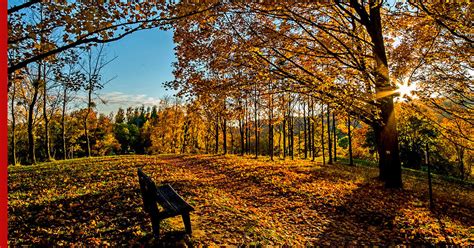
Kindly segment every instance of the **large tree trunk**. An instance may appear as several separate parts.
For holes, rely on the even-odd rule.
[[[376,138],[379,157],[380,178],[385,182],[385,186],[389,188],[401,188],[402,186],[400,157],[399,156],[398,139],[397,122],[394,111],[393,95],[390,95],[379,100],[381,123],[375,125]],[[370,22],[366,27],[373,43],[373,54],[375,59],[376,93],[384,92],[392,88],[390,83],[388,65],[383,38],[380,11],[380,5],[375,6],[376,3],[370,2]]]
[[[385,186],[389,188],[402,188],[401,171],[401,166],[398,145],[398,140],[397,123],[394,111],[393,95],[389,95],[375,101],[379,107],[380,118],[372,126],[375,132],[379,160],[380,178],[385,182]],[[350,5],[357,13],[361,17],[359,21],[365,28],[370,36],[372,44],[372,54],[375,60],[374,66],[376,71],[371,74],[375,74],[375,87],[376,95],[393,90],[390,82],[387,58],[385,48],[383,37],[380,10],[382,5],[380,1],[372,0],[367,3],[369,4],[368,13],[366,6],[361,5],[358,1],[350,1]]]
[[[391,188],[398,188],[402,187],[401,176],[401,167],[399,155],[398,142],[398,134],[396,128],[396,122],[393,110],[393,101],[392,104],[383,104],[385,111],[382,111],[382,119],[386,121],[385,125],[378,126],[374,127],[376,136],[377,148],[379,156],[379,161],[380,177],[385,183],[386,187]]]

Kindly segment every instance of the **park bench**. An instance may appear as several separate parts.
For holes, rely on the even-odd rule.
[[[181,215],[184,223],[186,233],[191,235],[191,225],[189,213],[195,209],[187,203],[169,184],[167,184],[157,187],[152,179],[148,176],[139,168],[138,171],[138,175],[142,197],[144,205],[144,209],[149,215],[151,219],[154,236],[159,239],[160,224],[161,220],[176,216]],[[163,210],[159,211],[157,203],[161,206]]]

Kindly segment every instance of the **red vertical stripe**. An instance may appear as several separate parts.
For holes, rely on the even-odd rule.
[[[1,0],[0,13],[0,63],[0,97],[1,101],[0,106],[0,176],[0,221],[1,219],[0,228],[0,247],[7,247],[8,231],[7,227],[8,223],[7,204],[8,204],[7,179],[8,154],[7,125],[7,115],[8,103],[7,82],[7,34],[8,36],[7,27],[7,0]]]

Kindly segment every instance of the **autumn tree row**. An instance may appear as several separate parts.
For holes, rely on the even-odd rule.
[[[89,53],[92,44],[109,43],[142,29],[173,28],[178,62],[176,63],[175,81],[167,83],[171,87],[180,90],[180,94],[200,106],[205,106],[203,115],[208,123],[214,125],[214,137],[219,144],[219,126],[222,134],[228,134],[227,127],[236,125],[231,121],[238,122],[241,136],[250,140],[249,133],[254,132],[255,152],[258,155],[263,136],[259,136],[259,123],[268,120],[268,137],[274,136],[274,131],[282,133],[283,154],[291,156],[295,151],[295,126],[302,120],[306,130],[306,150],[315,153],[316,119],[320,120],[321,152],[324,145],[333,149],[335,137],[328,131],[326,139],[322,127],[331,123],[332,112],[362,121],[371,127],[378,156],[380,177],[388,187],[401,187],[402,144],[394,100],[398,93],[398,84],[417,84],[417,100],[406,106],[435,129],[438,136],[450,141],[455,148],[459,165],[470,164],[472,149],[472,25],[469,23],[470,4],[466,2],[448,3],[413,0],[404,3],[381,2],[381,0],[357,1],[334,1],[328,3],[280,3],[280,4],[231,2],[227,3],[209,1],[203,4],[162,1],[157,3],[116,1],[99,4],[97,2],[72,1],[66,4],[31,0],[9,8],[9,88],[12,106],[23,105],[28,140],[28,163],[35,163],[35,140],[38,133],[34,131],[39,123],[34,121],[41,113],[44,125],[44,144],[49,144],[50,120],[55,113],[51,99],[60,99],[49,95],[48,83],[54,74],[54,81],[63,82],[67,89],[61,95],[64,100],[56,102],[67,106],[68,91],[77,88],[85,91],[85,113],[82,117],[86,155],[92,155],[92,144],[88,119],[93,112],[93,93],[104,80],[97,71],[107,62]],[[81,72],[68,74],[64,66],[53,69],[62,62],[82,65]],[[27,101],[15,100],[18,92],[28,88]],[[12,129],[16,135],[17,112],[11,111]],[[52,156],[48,145],[45,145],[45,158]],[[304,109],[302,119],[294,109]],[[24,87],[10,87],[19,80]],[[76,55],[83,58],[81,63],[74,63]],[[446,125],[438,120],[447,120],[455,125]],[[275,147],[272,138],[267,139],[271,148]],[[223,140],[227,149],[227,138]],[[419,152],[419,145],[413,145]],[[41,107],[38,100],[43,99]],[[66,119],[66,111],[62,115]]]
[[[372,128],[379,162],[380,177],[388,187],[402,187],[400,146],[394,100],[399,92],[398,87],[404,84],[417,84],[417,104],[408,105],[431,122],[443,136],[456,137],[457,144],[472,152],[472,145],[472,64],[468,59],[472,46],[471,28],[467,22],[470,3],[445,4],[441,2],[410,1],[403,3],[392,3],[378,0],[362,1],[353,0],[322,3],[245,3],[239,2],[220,5],[216,8],[173,23],[178,60],[175,66],[176,80],[168,84],[186,96],[220,104],[227,99],[237,102],[250,94],[272,98],[279,93],[295,94],[313,99],[321,105],[325,105],[361,120]],[[451,130],[437,123],[441,116],[459,124],[457,128]],[[426,109],[434,110],[437,114],[427,115]],[[179,6],[185,9],[190,5],[182,2]],[[260,103],[255,101],[253,109],[259,108]],[[291,121],[285,125],[292,125]]]

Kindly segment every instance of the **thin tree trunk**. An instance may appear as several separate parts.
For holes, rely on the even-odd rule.
[[[258,126],[258,114],[257,103],[258,99],[257,94],[257,88],[255,84],[255,93],[254,110],[255,110],[254,113],[255,131],[255,158],[258,158],[258,151],[259,143]]]
[[[294,120],[293,116],[290,115],[289,118],[289,126],[287,126],[291,129],[289,130],[291,139],[290,140],[290,150],[291,160],[294,160],[295,158],[295,142],[294,123],[295,120]]]
[[[271,161],[273,161],[274,154],[273,147],[273,128],[272,119],[270,119],[269,130],[269,152]]]
[[[229,131],[231,138],[231,142],[230,153],[233,154],[234,154],[234,137],[233,130],[231,127]]]
[[[183,140],[181,148],[181,153],[185,153],[186,151],[187,142],[189,138],[188,139],[189,133],[189,126],[191,121],[189,120],[184,121]]]
[[[243,156],[244,154],[244,148],[245,150],[244,145],[244,121],[241,119],[239,119],[239,124],[240,138],[241,148],[240,155]]]
[[[428,144],[426,144],[425,149],[425,161],[428,168],[428,177],[429,191],[430,209],[433,209],[434,207],[433,197],[432,186],[431,169],[431,165],[429,159],[429,149]]]
[[[333,124],[333,129],[334,145],[334,162],[338,161],[337,160],[337,143],[336,126],[336,121],[335,114],[334,110],[332,114]]]
[[[328,151],[329,159],[328,164],[333,164],[332,153],[332,139],[331,135],[330,118],[330,108],[328,103],[327,108],[327,124],[328,142]]]
[[[349,150],[349,165],[353,166],[354,165],[353,162],[352,147],[352,143],[351,128],[351,124],[350,115],[348,115],[348,124],[347,122],[348,128],[348,134]]]
[[[310,135],[311,143],[310,141],[311,147],[312,161],[315,161],[316,155],[315,139],[315,135],[316,125],[314,114],[314,103],[312,103],[312,109],[311,128],[311,137]]]
[[[269,138],[268,145],[269,143],[269,148],[270,158],[272,162],[273,160],[274,153],[273,150],[274,146],[273,145],[273,95],[270,95],[270,99],[269,114]],[[271,87],[270,90],[271,92]]]
[[[307,125],[308,141],[308,148],[309,156],[311,157],[313,156],[314,138],[314,127],[312,131],[310,127],[314,126],[314,108],[313,104],[307,103],[310,105],[308,109]],[[311,111],[311,117],[309,112],[309,111]]]
[[[289,140],[288,141],[288,145],[289,155],[291,156],[291,160],[295,159],[294,158],[294,142],[293,123],[293,118],[291,115],[291,96],[289,97],[288,98],[288,136]]]
[[[46,63],[44,63],[43,66],[43,93],[43,113],[45,133],[44,132],[45,138],[45,143],[46,155],[46,159],[47,161],[51,161],[50,143],[49,130],[49,122],[47,112],[47,96],[48,96],[47,92],[46,73]]]
[[[217,115],[216,119],[215,128],[215,154],[218,154],[219,144],[219,118]]]
[[[16,150],[16,121],[15,108],[16,88],[16,84],[14,83],[12,83],[13,89],[12,88],[11,107],[12,127],[11,131],[12,133],[12,151],[13,165],[16,165],[17,163]],[[9,79],[12,80],[14,79]]]
[[[286,157],[287,148],[286,145],[286,120],[287,122],[286,116],[284,116],[282,125],[283,125],[282,129],[283,133],[283,159],[287,158]]]
[[[301,158],[302,149],[301,144],[302,144],[301,131],[300,133],[301,128],[301,124],[299,121],[298,125],[299,123],[298,128],[299,132],[298,133],[298,154],[297,154],[298,156],[296,157]]]
[[[314,106],[314,101],[312,97],[311,100],[311,117],[308,116],[308,132],[309,134],[310,154],[312,157],[312,161],[315,161],[316,154],[315,153],[315,125]]]
[[[278,139],[278,156],[280,159],[281,153],[281,141],[282,137],[281,126],[280,124],[280,127],[278,131],[279,136]]]
[[[461,174],[461,180],[465,180],[466,176],[465,174],[464,161],[464,148],[461,147],[456,145],[459,148],[455,149],[457,150],[458,164],[459,169]]]
[[[247,121],[246,134],[246,153],[249,154],[251,153],[250,148],[250,136],[251,138],[250,130],[249,121]],[[249,118],[248,120],[250,120]]]
[[[92,98],[93,84],[91,79],[89,83],[88,96],[88,106],[86,114],[84,118],[84,132],[86,139],[86,145],[87,157],[90,157],[91,155],[90,141],[89,136],[88,129],[88,125],[87,121],[92,107]]]
[[[209,154],[210,152],[210,139],[211,131],[210,126],[209,124],[205,137],[205,150],[206,154]]]
[[[326,162],[325,159],[325,150],[324,133],[324,118],[325,114],[324,113],[324,104],[321,103],[321,140],[322,150],[323,164],[324,166]]]
[[[306,126],[306,103],[307,102],[303,101],[303,122],[304,140],[304,146],[303,151],[304,155],[304,159],[307,159],[308,145],[307,133]]]
[[[227,129],[226,120],[224,116],[223,123],[223,145],[224,155],[227,154],[227,132],[226,127]]]
[[[246,132],[245,138],[246,136],[246,154],[249,155],[250,153],[250,127],[249,122],[250,124],[250,110],[249,112],[248,102],[246,98],[246,124],[245,128]]]
[[[66,160],[67,158],[67,151],[66,138],[65,123],[65,119],[67,99],[67,90],[66,86],[64,86],[63,93],[63,103],[62,107],[61,126],[62,143],[63,153],[63,159]]]
[[[34,135],[35,129],[33,123],[34,108],[36,104],[39,91],[41,76],[41,66],[42,65],[38,64],[38,75],[37,79],[34,83],[33,81],[34,90],[33,97],[31,103],[29,104],[28,115],[28,122],[27,126],[28,138],[28,158],[27,163],[30,164],[36,164],[35,147],[35,139]]]

